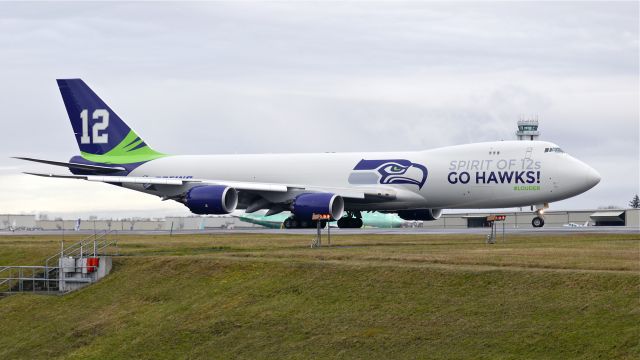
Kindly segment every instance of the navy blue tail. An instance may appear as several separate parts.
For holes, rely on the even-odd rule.
[[[118,146],[129,134],[131,130],[113,110],[107,105],[80,79],[58,79],[57,82],[81,152],[94,155],[103,155]]]

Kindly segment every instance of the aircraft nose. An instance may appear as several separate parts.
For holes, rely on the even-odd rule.
[[[584,175],[585,182],[587,187],[587,189],[589,189],[595,186],[600,182],[601,178],[600,174],[594,169],[591,167],[585,164],[583,164],[585,168]]]

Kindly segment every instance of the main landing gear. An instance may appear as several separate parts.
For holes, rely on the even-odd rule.
[[[339,228],[361,228],[363,224],[360,211],[348,211],[346,215],[338,220],[337,224]],[[283,227],[287,229],[313,228],[317,228],[317,221],[307,220],[303,220],[299,219],[294,216],[291,216],[283,222]],[[321,221],[320,225],[322,229],[327,225],[327,221]]]
[[[291,216],[285,220],[283,224],[284,228],[288,229],[303,228],[317,228],[317,225],[318,221],[306,220],[300,220],[295,217],[296,216]],[[323,228],[325,227],[327,222],[325,221],[321,221],[320,225],[322,229]]]
[[[358,211],[347,211],[347,215],[338,220],[337,224],[339,228],[360,228],[364,225],[361,217],[361,213]]]

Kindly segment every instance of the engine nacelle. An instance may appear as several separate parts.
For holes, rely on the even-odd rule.
[[[292,203],[291,211],[299,220],[311,220],[313,214],[330,214],[333,220],[342,218],[344,210],[344,201],[341,196],[330,193],[306,193],[297,196]]]
[[[442,209],[414,209],[412,210],[402,210],[398,211],[398,216],[405,220],[412,220],[431,221],[436,220],[440,218],[442,214]]]
[[[238,192],[233,188],[220,185],[204,185],[191,188],[187,193],[185,199],[185,205],[189,208],[192,213],[201,215],[210,214],[227,214],[234,211],[238,203]]]

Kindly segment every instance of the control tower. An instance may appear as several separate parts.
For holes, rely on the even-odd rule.
[[[540,133],[538,130],[538,120],[536,116],[536,118],[526,119],[523,118],[518,121],[518,130],[516,133],[518,140],[538,140]]]

